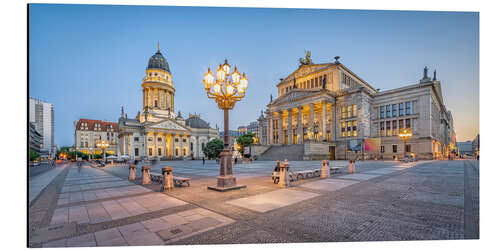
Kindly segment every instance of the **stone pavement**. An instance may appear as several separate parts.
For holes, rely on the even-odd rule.
[[[138,181],[127,181],[128,169],[124,167],[99,169],[88,166],[80,167],[70,166],[60,173],[30,207],[30,247],[90,246],[158,245],[169,244],[205,244],[350,241],[453,239],[479,238],[479,161],[466,161],[437,161],[410,163],[371,161],[356,163],[356,174],[346,174],[346,170],[327,179],[313,178],[300,180],[289,188],[283,189],[272,183],[270,176],[275,162],[262,162],[236,165],[238,183],[247,185],[246,189],[223,193],[207,190],[207,186],[215,183],[214,173],[218,174],[218,167],[214,162],[203,166],[200,161],[161,162],[151,168],[155,171],[165,165],[174,166],[174,175],[193,177],[190,187],[177,188],[166,193],[161,193],[159,184],[140,185],[141,172],[138,166]],[[289,162],[292,170],[320,168],[320,162]],[[44,201],[52,205],[39,205]],[[346,162],[335,162],[340,166]]]
[[[52,169],[47,171],[42,174],[38,175],[33,178],[30,178],[29,185],[29,203],[31,204],[32,202],[41,192],[50,182],[66,168],[67,164],[63,164],[65,165],[58,165]]]

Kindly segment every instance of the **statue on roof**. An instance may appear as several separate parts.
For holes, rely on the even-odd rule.
[[[309,65],[313,63],[311,59],[311,52],[307,50],[305,52],[305,58],[300,58],[299,60],[300,66],[307,65]]]

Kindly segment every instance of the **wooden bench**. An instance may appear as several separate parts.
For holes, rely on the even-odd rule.
[[[279,183],[280,173],[280,172],[275,171],[273,172],[272,172],[271,176],[274,183],[277,184]],[[298,180],[297,174],[293,172],[289,171],[290,182],[294,182]]]
[[[191,178],[185,177],[173,176],[174,185],[179,186],[181,186],[185,183],[188,185],[186,186],[190,186],[190,182]],[[161,174],[157,174],[151,173],[151,181],[160,184],[162,184],[163,180],[163,176]]]
[[[329,169],[331,174],[334,174],[341,173],[341,167],[330,167]]]

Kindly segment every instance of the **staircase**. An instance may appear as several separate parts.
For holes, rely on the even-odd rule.
[[[303,160],[304,152],[304,145],[302,144],[294,144],[292,145],[276,145],[272,146],[267,150],[261,154],[258,160],[266,161],[275,160],[282,160],[287,159],[291,161]]]

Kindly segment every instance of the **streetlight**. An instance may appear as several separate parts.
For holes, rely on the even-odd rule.
[[[105,141],[101,141],[95,145],[102,150],[103,159],[104,165],[106,162],[106,156],[105,149],[109,147],[109,143],[108,143]]]
[[[215,78],[209,67],[208,71],[203,78],[204,87],[207,93],[208,98],[213,99],[214,98],[220,109],[224,110],[224,148],[220,155],[220,175],[217,180],[217,186],[209,186],[208,189],[219,191],[225,191],[242,188],[247,186],[236,186],[236,179],[233,174],[233,167],[231,151],[229,147],[228,132],[228,111],[234,107],[235,103],[241,100],[245,96],[245,92],[248,84],[248,80],[243,72],[241,76],[236,67],[234,67],[234,71],[230,75],[230,70],[231,68],[226,59],[223,65],[220,65],[216,72]]]
[[[399,137],[403,140],[404,144],[404,157],[406,160],[406,143],[412,136],[412,132],[410,128],[405,128],[399,135]]]

